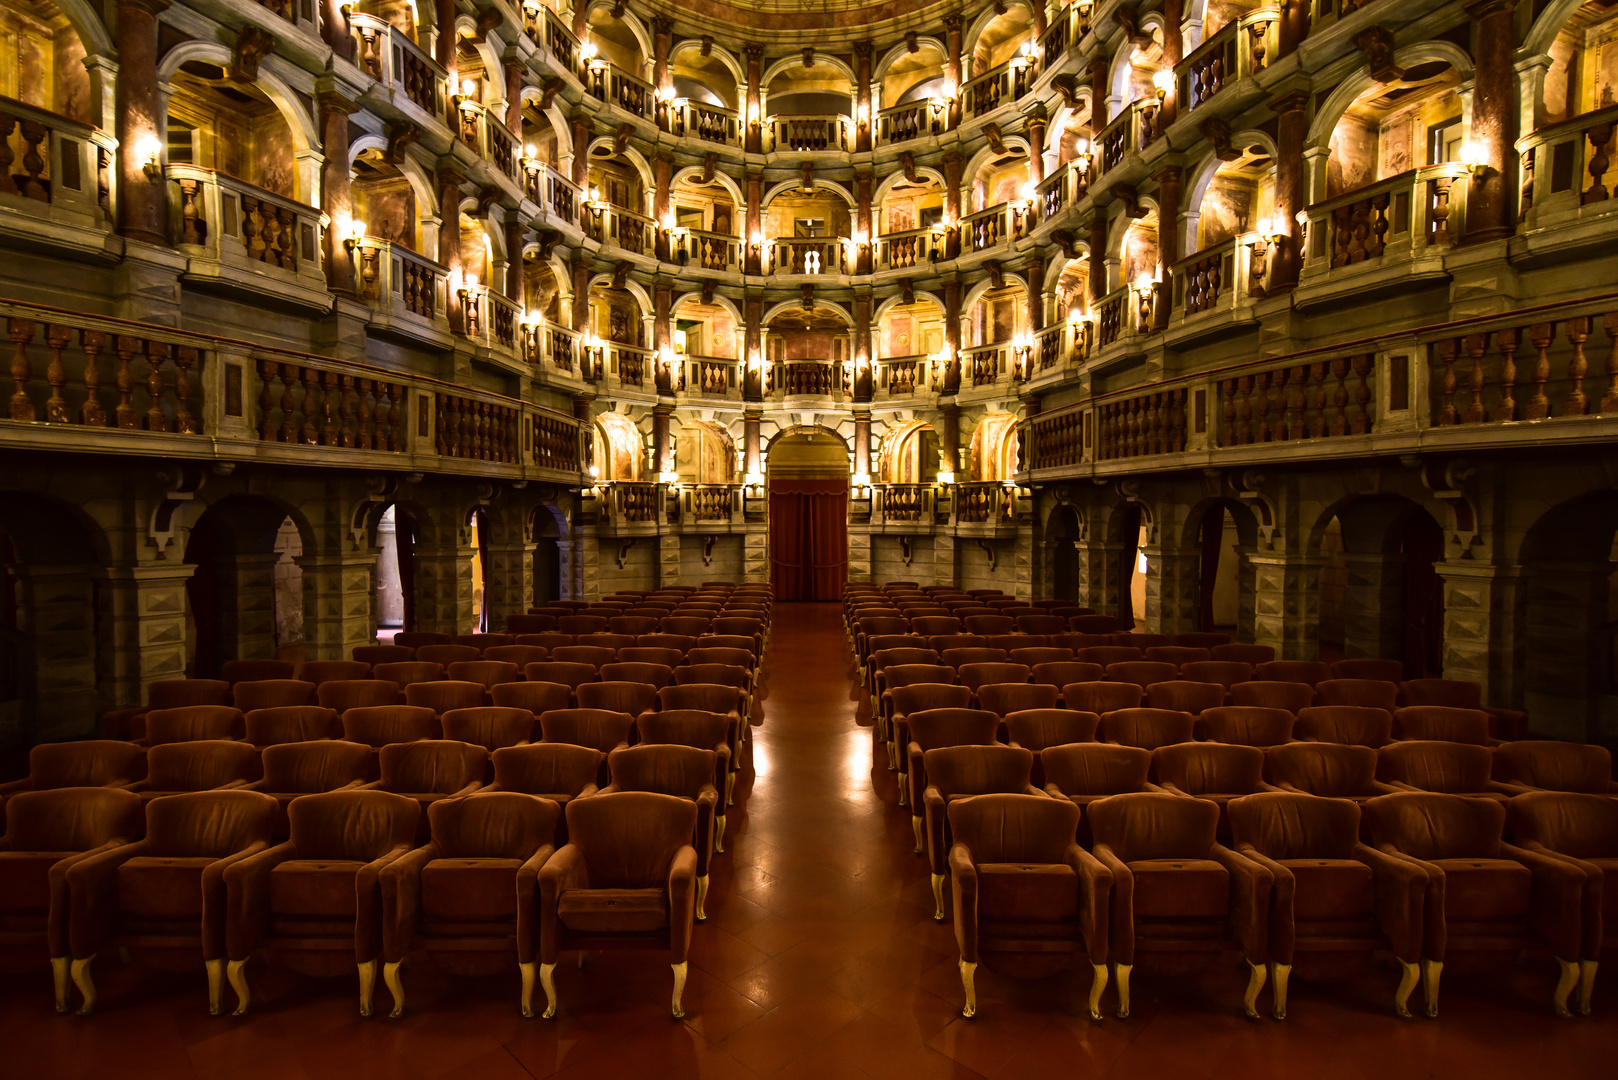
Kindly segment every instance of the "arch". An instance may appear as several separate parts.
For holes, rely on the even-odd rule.
[[[502,54],[509,43],[503,42],[498,28],[491,30],[486,34],[479,34],[475,18],[466,14],[459,14],[454,21],[454,32],[457,36],[457,49],[469,46],[480,58],[484,71],[484,80],[491,92],[490,99],[498,102],[501,109],[506,103],[506,84],[503,74]],[[459,74],[457,70],[452,74],[452,87],[459,88]],[[495,105],[488,105],[492,110]]]
[[[716,59],[730,71],[736,82],[738,87],[744,87],[747,80],[744,66],[729,49],[713,41],[709,50],[704,59]],[[671,66],[682,53],[691,52],[702,54],[703,42],[701,38],[688,38],[680,41],[670,49],[668,60]]]
[[[901,170],[897,172],[891,172],[884,178],[873,192],[870,203],[874,209],[880,207],[886,198],[899,183],[910,182],[904,172]],[[943,173],[937,169],[926,166],[918,166],[915,171],[918,176],[929,178],[947,189],[947,181]]]
[[[612,135],[604,135],[592,139],[585,150],[587,162],[606,161],[621,158],[632,166],[640,176],[646,196],[650,198],[656,187],[654,175],[649,162],[639,150],[632,146],[626,146],[621,153],[614,149],[611,154],[599,158],[593,153],[597,147],[603,145],[612,146],[614,140]]]
[[[642,318],[650,318],[655,311],[655,304],[643,285],[632,279],[626,279],[622,287],[624,291],[628,292],[635,297]],[[615,288],[612,274],[601,273],[589,278],[586,289],[587,293],[600,285],[610,288]]]
[[[880,84],[891,67],[902,58],[911,54],[907,43],[900,41],[888,49],[873,66],[871,79],[873,84]],[[947,59],[948,51],[944,42],[936,37],[921,35],[916,37],[917,53],[930,46]]]
[[[1328,148],[1333,131],[1347,109],[1362,95],[1377,84],[1371,75],[1369,65],[1363,65],[1342,80],[1318,109],[1306,135],[1305,149]],[[1459,47],[1446,41],[1432,40],[1414,43],[1395,50],[1394,62],[1402,68],[1410,68],[1426,62],[1441,61],[1448,63],[1461,77],[1463,82],[1472,78],[1473,67],[1470,57]]]
[[[681,425],[691,436],[678,442],[677,449],[685,452],[684,456],[686,468],[680,470],[698,484],[731,484],[737,481],[738,459],[734,434],[724,425],[712,420],[696,419],[684,419]]]
[[[673,295],[669,308],[671,317],[686,301],[694,299],[700,303],[705,303],[722,308],[733,317],[738,328],[745,327],[745,319],[735,302],[728,297],[715,292],[710,299],[704,300],[700,290]]]
[[[879,326],[883,317],[895,307],[908,305],[902,293],[896,293],[882,300],[873,311],[870,320],[873,328]],[[932,301],[942,315],[947,312],[947,307],[942,297],[936,293],[922,289],[916,289],[913,293],[915,303],[920,303],[924,300]]]
[[[804,68],[802,54],[793,54],[777,60],[761,75],[759,86],[767,90],[772,81],[781,74],[794,68]],[[858,80],[856,73],[847,63],[838,56],[817,51],[814,56],[814,62],[816,66],[824,63],[838,71],[850,82],[852,88],[857,88]]]
[[[794,309],[802,310],[802,302],[797,300],[779,302],[766,310],[760,321],[760,327],[768,328],[776,316],[787,310]],[[815,310],[826,310],[832,312],[852,331],[854,325],[852,316],[839,304],[823,301],[814,304]]]
[[[800,180],[789,180],[780,182],[768,189],[762,197],[760,203],[761,210],[766,210],[774,199],[783,193],[803,193]],[[824,191],[836,193],[852,209],[856,209],[856,202],[854,196],[838,183],[828,181],[815,184],[812,193],[818,194]]]
[[[987,162],[1004,155],[993,151],[991,147],[985,146],[972,156],[965,165],[962,172],[963,181],[969,186],[976,181],[979,172]],[[1020,150],[1026,158],[1031,150],[1026,139],[1023,135],[1006,135],[1003,140],[1007,154],[1014,149]]]
[[[986,278],[978,282],[963,298],[961,305],[962,319],[967,318],[975,305],[989,292],[998,290],[991,280]],[[1029,294],[1029,283],[1022,274],[1010,271],[1003,271],[1001,288],[1013,288],[1013,282],[1021,286],[1025,294]]]
[[[286,121],[294,139],[295,150],[301,153],[320,152],[322,140],[314,119],[303,107],[287,78],[300,79],[305,73],[272,54],[262,61],[258,78],[254,85],[268,97]],[[232,51],[221,45],[200,41],[191,41],[177,46],[163,55],[158,67],[158,79],[161,85],[171,83],[182,65],[193,60],[200,60],[228,69],[233,61]]]
[[[87,56],[115,57],[117,50],[106,23],[101,16],[87,0],[51,0],[67,20],[85,48]]]
[[[565,163],[574,152],[571,125],[559,104],[554,101],[542,114],[548,122],[557,140],[558,163]],[[525,105],[543,101],[544,91],[541,87],[524,85],[518,99]]]
[[[0,501],[0,527],[9,537],[19,561],[28,564],[103,564],[110,561],[110,544],[100,524],[78,507],[46,495],[29,492],[7,491]]]
[[[713,170],[713,181],[725,189],[732,197],[738,210],[745,209],[746,203],[743,193],[732,177],[722,170],[717,169]],[[700,177],[705,170],[700,166],[691,165],[677,170],[670,179],[671,195],[674,187],[691,176]]]
[[[975,481],[1010,481],[1017,471],[1018,441],[1017,417],[1012,412],[987,412],[974,427],[969,444],[968,461],[968,476]]]
[[[966,28],[962,38],[962,53],[963,61],[969,61],[974,54],[978,43],[987,27],[996,20],[1007,17],[1015,10],[1020,9],[1027,17],[1031,28],[1034,21],[1034,11],[1032,5],[1026,0],[1008,0],[1000,4],[992,4],[984,8]],[[984,72],[972,71],[970,77],[980,76]]]
[[[637,424],[623,413],[607,411],[596,415],[593,422],[600,452],[596,456],[599,483],[620,481],[633,482],[643,479],[646,471],[646,437]]]
[[[1192,505],[1180,524],[1177,548],[1184,553],[1195,554],[1198,598],[1197,630],[1210,633],[1220,627],[1235,626],[1239,640],[1251,640],[1254,617],[1252,578],[1254,570],[1242,551],[1255,549],[1259,542],[1259,519],[1251,507],[1234,498],[1222,495],[1205,498]],[[1235,545],[1225,542],[1232,528],[1236,534]],[[1207,527],[1217,522],[1218,534],[1212,535]]]
[[[927,422],[920,419],[912,419],[887,428],[880,439],[877,460],[876,483],[929,483],[928,465],[931,464],[931,473],[936,477],[938,465],[936,452],[931,463],[927,461],[925,455],[925,433],[932,432],[936,441],[937,431]],[[915,475],[907,475],[913,467]]]
[[[1590,0],[1551,0],[1530,26],[1521,46],[1515,52],[1519,60],[1544,55],[1548,52],[1555,39],[1571,17]]]

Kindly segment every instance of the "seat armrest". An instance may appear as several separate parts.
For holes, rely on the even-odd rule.
[[[532,963],[537,945],[535,904],[538,877],[542,869],[557,851],[553,844],[545,843],[518,868],[516,882],[518,902],[517,915],[518,963]]]
[[[289,840],[231,864],[223,873],[226,890],[227,915],[226,920],[226,949],[229,960],[246,960],[266,935],[268,923],[268,882],[271,871],[281,863],[297,858],[297,853],[293,843]]]
[[[1267,963],[1268,896],[1274,880],[1268,869],[1217,842],[1210,851],[1211,857],[1226,868],[1231,881],[1230,928],[1248,961],[1254,965]]]
[[[1372,869],[1378,927],[1397,958],[1406,963],[1416,963],[1422,955],[1422,912],[1429,877],[1422,868],[1410,860],[1392,855],[1364,844],[1355,844],[1352,857]]]
[[[1078,877],[1080,934],[1089,961],[1092,965],[1105,964],[1108,958],[1108,922],[1113,873],[1095,856],[1074,842],[1067,850],[1066,861]]]
[[[101,947],[112,930],[118,908],[117,869],[130,859],[150,853],[149,841],[142,840],[103,850],[94,855],[76,860],[65,872],[69,903],[69,942],[74,959],[92,957]]]
[[[402,962],[414,937],[420,919],[420,875],[425,866],[434,859],[440,857],[438,844],[430,842],[392,861],[380,874],[382,910],[383,955],[386,962]]]
[[[540,962],[555,963],[560,951],[561,929],[557,911],[560,896],[564,891],[589,887],[588,869],[581,849],[570,843],[558,850],[541,868],[537,877],[537,899],[540,933]]]
[[[978,874],[969,849],[963,844],[957,843],[950,850],[948,860],[954,910],[954,926],[962,960],[969,963],[978,963]]]
[[[693,845],[688,844],[681,847],[672,860],[668,880],[670,922],[669,929],[671,965],[687,962],[695,916],[696,880],[698,869],[697,853]]]
[[[394,847],[360,868],[355,879],[356,898],[355,955],[357,963],[365,963],[375,959],[383,948],[381,877],[386,869],[414,849],[409,842]]]
[[[1092,847],[1092,854],[1112,875],[1109,922],[1109,958],[1117,964],[1132,965],[1134,960],[1133,875],[1127,866],[1107,844],[1096,842]]]
[[[1576,961],[1581,957],[1583,902],[1589,876],[1575,863],[1503,842],[1500,853],[1527,866],[1533,875],[1531,894],[1531,912],[1535,932],[1559,960]]]
[[[16,793],[25,792],[34,790],[30,778],[24,778],[0,784],[0,799]]]

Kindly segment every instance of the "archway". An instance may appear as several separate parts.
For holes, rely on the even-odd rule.
[[[1195,508],[1183,534],[1198,556],[1198,606],[1197,629],[1202,632],[1228,632],[1238,640],[1251,641],[1253,630],[1253,571],[1242,552],[1252,550],[1257,544],[1257,520],[1251,509],[1232,499],[1218,499],[1205,506],[1198,514]]]
[[[1314,541],[1323,560],[1320,581],[1319,626],[1322,657],[1372,657],[1402,660],[1406,679],[1439,675],[1442,668],[1443,588],[1433,564],[1444,558],[1444,535],[1438,523],[1425,508],[1399,495],[1356,496],[1327,510]]]
[[[1112,540],[1122,546],[1115,567],[1115,577],[1113,583],[1113,605],[1120,630],[1132,630],[1145,616],[1147,557],[1143,549],[1146,541],[1146,518],[1141,504],[1130,502],[1118,507],[1113,514]]]
[[[849,462],[847,447],[835,435],[823,429],[793,429],[780,436],[771,446],[766,460],[769,501],[771,579],[778,601],[833,601],[841,599],[848,563],[847,530]]]
[[[1072,505],[1062,504],[1052,512],[1046,528],[1047,542],[1051,548],[1052,598],[1078,605],[1082,568],[1076,542],[1082,537],[1082,528],[1077,511]]]
[[[534,539],[531,580],[532,584],[531,605],[538,607],[563,599],[561,546],[558,521],[551,509],[543,505],[535,508],[532,517],[532,534]]]
[[[213,169],[272,193],[311,205],[318,201],[318,192],[308,190],[308,175],[300,177],[295,134],[277,102],[256,85],[244,85],[231,80],[223,67],[203,59],[185,60],[173,76],[173,92],[168,99],[166,162]]]
[[[304,551],[305,535],[285,507],[262,497],[232,495],[208,507],[190,529],[183,560],[195,568],[188,582],[187,672],[192,678],[217,678],[225,661],[241,659],[302,659],[304,638],[304,581],[298,561]]]

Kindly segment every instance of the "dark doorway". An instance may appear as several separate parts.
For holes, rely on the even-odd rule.
[[[1402,579],[1404,625],[1402,658],[1406,678],[1439,677],[1442,671],[1443,615],[1443,583],[1433,564],[1443,559],[1445,542],[1442,530],[1426,511],[1416,511],[1407,516],[1402,525],[1400,546],[1404,561]]]
[[[817,479],[791,478],[771,479],[769,509],[772,581],[778,601],[831,601],[841,599],[847,570],[847,522],[848,482],[846,477]]]
[[[1125,631],[1133,630],[1136,624],[1133,600],[1134,578],[1138,571],[1140,532],[1142,521],[1142,512],[1139,505],[1131,503],[1119,509],[1119,537],[1122,549],[1118,556],[1116,591],[1118,629]]]

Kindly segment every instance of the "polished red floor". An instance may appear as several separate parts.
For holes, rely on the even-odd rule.
[[[256,1010],[243,1020],[207,1016],[202,974],[179,976],[102,964],[100,1011],[89,1019],[53,1014],[48,971],[0,981],[0,1076],[68,1078],[208,1077],[341,1078],[703,1077],[724,1080],[777,1076],[811,1080],[1060,1076],[1352,1078],[1611,1076],[1618,1049],[1618,971],[1605,973],[1592,1018],[1558,1022],[1547,1009],[1554,971],[1532,960],[1512,971],[1469,978],[1446,973],[1442,1018],[1400,1022],[1386,1006],[1395,977],[1381,970],[1346,985],[1294,981],[1289,1021],[1245,1021],[1239,1011],[1241,980],[1234,958],[1190,979],[1137,973],[1132,1019],[1092,1022],[1083,1011],[1088,972],[1024,983],[979,970],[980,1014],[962,1020],[953,931],[933,921],[928,876],[884,761],[873,767],[867,709],[856,689],[835,604],[780,607],[768,667],[764,721],[755,731],[754,775],[740,784],[725,854],[715,860],[708,922],[697,928],[683,1023],[667,1014],[668,966],[655,954],[593,954],[582,971],[568,962],[558,969],[559,1015],[552,1021],[519,1017],[516,979],[460,981],[419,968],[407,972],[408,1011],[401,1021],[357,1017],[354,979],[319,981],[271,971],[256,972]]]

